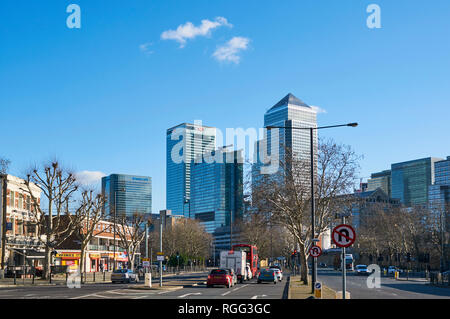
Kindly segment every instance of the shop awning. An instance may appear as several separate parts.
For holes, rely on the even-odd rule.
[[[33,250],[26,252],[26,255],[25,255],[27,259],[45,259],[45,252],[41,252],[34,250]]]

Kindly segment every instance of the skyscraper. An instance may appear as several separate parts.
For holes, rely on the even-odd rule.
[[[268,156],[278,151],[280,161],[284,161],[287,159],[285,150],[289,149],[293,158],[300,160],[309,160],[311,151],[310,140],[310,132],[307,128],[313,128],[317,127],[317,112],[311,107],[290,93],[282,99],[268,110],[264,116],[264,127],[272,126],[293,127],[300,127],[306,129],[276,129],[268,130],[266,136],[255,144],[255,163],[252,168],[252,178],[256,181],[261,172],[262,160],[261,155],[267,153]],[[315,161],[317,164],[317,130],[313,130],[313,148],[315,156]],[[278,143],[278,146],[272,145],[272,134],[279,134],[277,139],[275,135],[273,137]],[[267,149],[260,154],[259,149]],[[273,147],[278,147],[277,151]]]
[[[404,206],[427,205],[428,203],[428,190],[430,185],[434,184],[434,163],[443,159],[429,157],[429,158],[418,159],[399,163],[395,163],[391,165],[392,183],[392,198],[398,198]]]
[[[368,180],[368,186],[367,191],[373,191],[377,189],[377,188],[381,188],[390,198],[391,196],[391,188],[392,184],[391,179],[391,170],[384,170],[384,171],[371,174],[371,178],[369,179]]]
[[[450,156],[448,156],[446,160],[438,161],[434,163],[434,174],[435,176],[434,185],[430,185],[429,190],[429,204],[430,208],[443,211],[447,205],[450,205]]]
[[[167,145],[166,154],[166,208],[172,211],[172,215],[182,215],[189,218],[189,208],[191,197],[190,193],[191,183],[191,169],[192,161],[200,155],[210,153],[215,150],[216,128],[204,126],[199,124],[193,124],[183,123],[167,130],[166,145]]]
[[[205,161],[192,164],[191,173],[191,217],[196,219],[205,225],[206,232],[213,233],[219,227],[229,226],[230,222],[234,222],[236,218],[241,216],[243,208],[243,168],[242,151],[228,151],[225,149],[220,149],[213,152],[211,156],[220,157],[222,161]]]
[[[271,126],[300,127],[305,128],[317,127],[317,114],[314,109],[290,93],[277,103],[266,112],[264,116],[264,127]],[[290,148],[293,156],[302,159],[310,159],[310,131],[306,129],[305,130],[293,129],[279,129],[279,152],[281,159],[285,152],[285,148]],[[317,133],[315,129],[313,132],[314,153],[317,154]],[[272,131],[267,132],[268,146],[268,152],[271,153],[270,143]]]
[[[145,176],[128,175],[120,174],[112,174],[102,178],[102,193],[106,198],[106,202],[104,205],[104,212],[108,215],[113,214],[115,208],[117,217],[125,215],[130,216],[137,212],[141,214],[151,214],[152,210],[152,184],[151,177]]]

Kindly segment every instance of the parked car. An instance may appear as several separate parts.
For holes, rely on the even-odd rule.
[[[235,269],[225,269],[229,271],[232,279],[232,285],[230,286],[233,286],[237,284],[237,276],[234,270]]]
[[[138,274],[134,273],[131,269],[115,269],[111,275],[111,279],[112,283],[120,282],[122,283],[126,283],[135,282],[135,283],[139,282]]]
[[[262,282],[273,282],[275,285],[277,282],[277,277],[274,269],[264,269],[260,271],[257,278],[257,283],[259,284]]]
[[[280,269],[278,268],[274,268],[270,267],[269,270],[272,271],[272,270],[276,272],[275,273],[277,277],[278,281],[280,281],[281,283],[283,276],[283,275]]]
[[[319,267],[324,268],[328,267],[327,266],[327,264],[322,262],[319,264]]]
[[[212,287],[216,285],[221,285],[225,286],[229,289],[232,285],[232,283],[233,279],[230,273],[227,269],[213,269],[208,276],[207,281],[207,288]]]
[[[357,265],[355,268],[356,275],[370,275],[370,273],[368,269],[367,265]]]

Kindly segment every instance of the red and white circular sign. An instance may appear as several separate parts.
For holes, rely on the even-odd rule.
[[[342,224],[335,227],[332,232],[332,236],[331,236],[334,243],[339,247],[346,248],[352,245],[355,241],[356,237],[356,233],[354,229],[350,225]]]
[[[309,251],[309,252],[311,256],[316,258],[320,256],[322,253],[322,251],[320,247],[318,246],[312,246]]]

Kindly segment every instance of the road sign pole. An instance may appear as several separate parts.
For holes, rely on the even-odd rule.
[[[345,299],[346,299],[346,271],[345,252],[345,247],[342,247],[342,292],[343,290],[342,298]],[[345,224],[345,216],[343,216],[342,219],[342,224]]]
[[[162,240],[163,222],[161,217],[160,222],[160,252],[162,252],[163,251],[162,246]],[[160,281],[160,287],[162,287],[162,277],[163,279],[162,270],[163,272],[162,265],[162,260],[160,260],[159,263]]]

